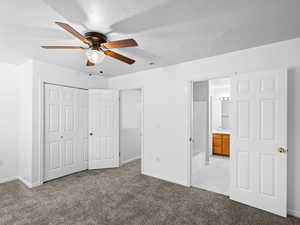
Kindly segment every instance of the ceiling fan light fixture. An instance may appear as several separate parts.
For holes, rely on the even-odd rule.
[[[103,52],[101,51],[100,51],[93,49],[88,49],[86,52],[87,59],[92,63],[97,64],[101,63],[104,59],[105,56]]]
[[[88,50],[85,53],[88,60],[86,62],[86,66],[91,67],[89,66],[94,66],[98,64],[104,60],[105,55],[106,55],[130,65],[136,61],[125,56],[110,50],[108,49],[114,48],[120,48],[133,47],[138,46],[137,42],[133,39],[127,39],[107,42],[107,38],[104,34],[94,31],[88,32],[83,35],[76,30],[68,24],[59,22],[54,22],[59,26],[84,43],[88,45],[88,47],[76,46],[41,46],[42,48],[49,49],[75,49]],[[109,50],[103,50],[107,49]]]

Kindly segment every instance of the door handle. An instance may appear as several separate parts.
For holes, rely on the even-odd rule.
[[[281,147],[280,147],[276,150],[281,153],[286,153],[288,150]]]
[[[94,134],[92,132],[88,134],[91,136]]]

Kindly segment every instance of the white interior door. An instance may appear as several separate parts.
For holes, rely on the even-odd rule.
[[[119,92],[116,90],[94,89],[89,91],[89,127],[90,131],[89,142],[89,169],[110,168],[115,167],[119,167]]]
[[[88,94],[87,90],[66,87],[49,84],[45,84],[45,145],[45,158],[44,181],[49,180],[63,176],[86,169],[87,169],[87,143],[88,133],[87,126]]]
[[[232,127],[231,144],[231,189],[230,198],[237,201],[271,212],[282,216],[286,216],[287,210],[287,127],[287,74],[286,70],[277,70],[275,71],[265,71],[238,75],[233,77],[231,87],[232,98],[231,123]]]

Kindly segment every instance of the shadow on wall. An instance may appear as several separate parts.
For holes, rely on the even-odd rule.
[[[288,113],[287,115],[288,121],[287,140],[289,152],[288,153],[288,164],[287,162],[288,169],[288,173],[287,171],[288,177],[288,197],[291,196],[288,200],[288,208],[294,209],[297,201],[300,199],[299,194],[296,190],[299,190],[300,183],[298,174],[297,174],[300,169],[299,159],[300,159],[299,143],[298,139],[300,138],[295,135],[300,133],[300,122],[299,118],[300,112],[300,106],[296,103],[299,102],[300,92],[299,86],[300,80],[300,67],[297,67],[288,69]],[[298,200],[296,196],[298,196]]]

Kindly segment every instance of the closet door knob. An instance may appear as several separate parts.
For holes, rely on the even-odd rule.
[[[94,135],[92,134],[94,133],[89,133],[90,136]]]

